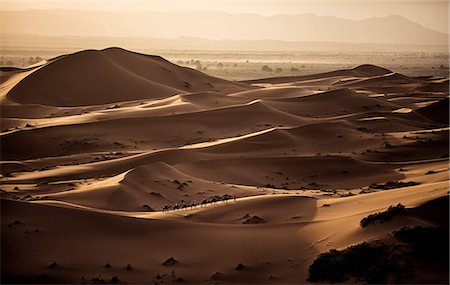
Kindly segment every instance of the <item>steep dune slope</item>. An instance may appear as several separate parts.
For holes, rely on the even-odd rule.
[[[58,106],[78,106],[110,103],[128,100],[162,98],[181,93],[205,91],[214,91],[226,93],[248,89],[246,85],[211,77],[192,69],[177,66],[157,56],[150,56],[139,54],[116,48],[101,50],[88,50],[57,58],[35,71],[17,84],[8,94],[7,98],[15,102],[24,103],[31,103]]]
[[[448,125],[449,123],[449,100],[450,99],[446,98],[430,105],[416,110],[416,112],[424,116],[429,118],[438,123],[445,124],[443,125]]]

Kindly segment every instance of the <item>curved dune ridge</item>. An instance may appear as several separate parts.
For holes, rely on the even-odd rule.
[[[448,226],[448,203],[441,202],[448,196],[449,168],[448,79],[412,78],[369,64],[349,69],[298,77],[271,78],[234,82],[212,77],[195,70],[178,66],[160,57],[141,54],[117,48],[89,50],[58,57],[28,69],[2,69],[0,114],[2,261],[2,283],[176,283],[251,283],[302,284],[307,282],[309,267],[320,253],[361,243],[379,241],[393,244],[391,233],[405,226]],[[402,283],[448,283],[448,266],[421,266],[420,273],[403,276]],[[360,219],[399,203],[408,208],[404,213],[384,222],[361,228]]]

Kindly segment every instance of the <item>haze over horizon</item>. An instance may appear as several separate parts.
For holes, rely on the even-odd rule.
[[[336,16],[320,16],[310,13],[294,15],[285,15],[263,16],[256,14],[198,11],[177,11],[165,12],[143,11],[139,12],[133,11],[96,11],[60,10],[49,10],[0,11],[2,21],[1,32],[43,35],[48,36],[80,36],[103,37],[142,37],[165,38],[193,37],[216,40],[230,39],[235,40],[262,40],[338,42],[360,43],[395,44],[448,44],[448,34],[426,28],[402,16],[373,17],[361,20],[352,20],[340,18]]]
[[[257,14],[264,16],[306,14],[311,13],[321,16],[333,16],[346,19],[359,20],[375,17],[383,17],[393,15],[399,15],[423,26],[441,32],[448,32],[448,1],[444,0],[422,1],[401,0],[391,1],[374,1],[370,0],[358,1],[342,1],[338,0],[306,1],[302,0],[276,1],[246,0],[247,1],[219,0],[208,1],[200,0],[190,0],[184,1],[180,0],[160,1],[151,0],[129,1],[118,0],[106,1],[89,1],[85,0],[77,1],[64,0],[52,1],[28,0],[28,1],[6,0],[0,5],[0,10],[55,9],[109,11],[123,12],[128,11],[181,12],[204,11],[221,11],[231,13]]]
[[[0,33],[16,33],[52,36],[128,37],[176,38],[183,37],[193,37],[214,40],[253,40],[312,41],[389,44],[448,44],[448,1],[406,1],[400,0],[387,2],[361,1],[262,1],[258,0],[236,1],[232,0],[210,1],[121,1],[71,1],[67,0],[53,1],[16,1],[6,0],[0,7],[1,22]]]

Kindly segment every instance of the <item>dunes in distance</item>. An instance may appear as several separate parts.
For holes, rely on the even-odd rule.
[[[369,65],[308,76],[259,79],[243,82],[234,82],[212,77],[198,71],[173,64],[160,57],[140,54],[117,48],[88,50],[55,58],[26,69],[2,68],[1,77],[1,238],[2,282],[77,283],[115,282],[120,283],[312,283],[310,267],[319,255],[332,249],[341,250],[362,242],[393,244],[392,232],[405,226],[448,227],[448,98],[449,78],[408,77],[377,66]],[[409,273],[402,277],[404,282],[448,283],[448,264],[413,258]],[[406,207],[405,211],[384,222],[361,227],[361,219],[400,203]],[[348,276],[347,282],[357,282],[354,276]],[[386,282],[398,277],[390,274]]]

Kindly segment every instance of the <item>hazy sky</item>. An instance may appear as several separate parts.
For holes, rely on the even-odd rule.
[[[294,14],[313,13],[319,15],[331,15],[351,19],[360,19],[392,15],[400,15],[416,22],[426,27],[443,32],[448,32],[449,0],[424,0],[420,1],[402,0],[386,1],[360,0],[348,1],[326,0],[310,1],[296,0],[243,0],[183,0],[87,0],[29,0],[25,1],[19,0],[0,0],[0,9],[7,10],[42,9],[73,9],[109,11],[134,10],[141,11],[145,10],[154,11],[223,11],[233,13],[255,13],[267,16],[278,14]]]

